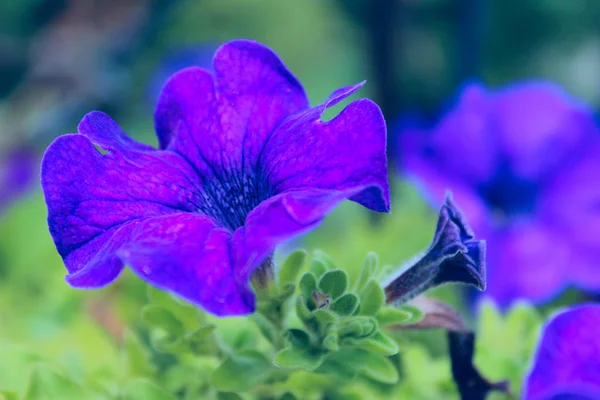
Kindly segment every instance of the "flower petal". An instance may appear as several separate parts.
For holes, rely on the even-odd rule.
[[[132,230],[128,242],[122,244],[116,254],[142,278],[151,284],[174,293],[216,315],[235,315],[246,314],[254,311],[254,295],[248,291],[240,290],[234,279],[230,247],[231,233],[217,224],[213,220],[201,215],[186,213],[181,213],[146,220],[140,223]]]
[[[155,125],[161,148],[174,150],[196,164],[204,174],[211,174],[206,169],[207,163],[217,175],[227,171],[239,171],[253,166],[267,138],[287,117],[308,107],[308,102],[302,86],[273,52],[261,44],[247,40],[236,40],[224,44],[216,53],[213,61],[214,77],[207,71],[200,68],[188,68],[174,75],[166,84],[160,97],[155,114]]]
[[[493,123],[497,138],[513,173],[522,178],[532,180],[539,179],[556,168],[578,148],[582,145],[582,140],[596,130],[592,112],[553,84],[541,82],[526,82],[495,93],[491,106],[494,111]]]
[[[420,154],[408,152],[404,154],[403,162],[405,166],[407,176],[424,194],[431,205],[436,205],[442,203],[448,191],[452,192],[452,196],[457,203],[461,205],[461,209],[465,215],[474,231],[476,231],[479,237],[487,238],[492,228],[490,222],[490,214],[485,204],[479,196],[476,190],[467,185],[456,176],[447,176],[441,168],[423,158]]]
[[[570,281],[570,269],[571,251],[560,235],[540,222],[530,221],[524,221],[514,224],[498,232],[488,239],[488,286],[486,294],[494,298],[499,305],[506,306],[518,299],[526,299],[536,302],[544,301],[554,296],[568,285]]]
[[[378,106],[367,98],[351,102],[335,119],[324,123],[320,118],[324,110],[357,90],[361,85],[355,85],[340,89],[332,94],[326,103],[308,110],[289,119],[273,133],[265,146],[260,162],[265,174],[276,193],[294,189],[312,188],[343,191],[364,186],[363,190],[350,199],[374,210],[382,212],[389,211],[389,189],[387,180],[386,139],[385,122]]]
[[[484,88],[477,84],[473,84],[465,87],[461,93],[458,102],[451,112],[445,115],[438,125],[434,128],[430,135],[411,130],[404,133],[400,142],[402,155],[415,151],[422,156],[428,159],[430,163],[441,166],[447,175],[471,185],[478,185],[491,179],[496,171],[500,161],[496,140],[490,133],[491,129],[489,116],[491,111],[489,95]]]
[[[97,250],[89,261],[79,270],[67,276],[66,281],[73,286],[81,288],[97,287],[99,282],[108,283],[118,275],[124,264],[128,264],[136,274],[149,283],[160,288],[171,292],[195,304],[216,315],[227,315],[244,314],[253,311],[253,294],[240,292],[236,283],[231,277],[233,273],[230,255],[230,243],[231,233],[218,225],[215,221],[202,215],[189,213],[176,213],[168,215],[133,220],[121,226],[110,236],[105,235],[99,244],[92,244]]]
[[[600,275],[597,261],[600,257],[600,200],[600,141],[590,141],[585,151],[577,152],[577,158],[574,162],[567,164],[546,184],[540,197],[539,216],[549,225],[562,234],[562,240],[572,246],[572,253],[573,257],[570,261],[569,276],[574,284],[579,287],[597,291],[600,287]]]
[[[22,195],[32,186],[38,171],[38,157],[32,149],[27,147],[17,147],[9,150],[4,154],[0,153],[0,214],[5,208]]]
[[[584,400],[600,399],[600,305],[594,304],[588,304],[572,308],[555,316],[545,328],[537,350],[533,367],[527,378],[525,391],[527,400],[579,399]]]
[[[247,284],[248,280],[259,264],[273,252],[276,246],[288,240],[314,229],[323,220],[324,216],[341,202],[361,192],[364,186],[345,191],[333,191],[312,189],[288,191],[275,196],[263,202],[248,215],[245,226],[235,231],[232,243],[232,249],[235,265],[236,277],[241,284]]]
[[[55,140],[46,151],[42,165],[42,184],[48,208],[48,221],[51,234],[69,272],[74,273],[85,267],[119,230],[124,223],[141,218],[163,215],[183,211],[195,211],[202,205],[201,192],[198,183],[189,172],[189,166],[178,155],[153,150],[126,137],[114,122],[104,114],[93,113],[84,118],[80,127],[82,134],[64,135]],[[88,286],[99,286],[107,283],[119,273],[107,271],[107,276],[94,283],[90,281]],[[92,140],[109,152],[104,154],[95,147]]]
[[[600,214],[600,155],[600,140],[588,142],[586,150],[577,153],[577,161],[566,165],[546,184],[540,197],[540,215],[549,223],[564,233],[565,239],[572,243],[582,250],[597,250],[596,257],[600,257]]]

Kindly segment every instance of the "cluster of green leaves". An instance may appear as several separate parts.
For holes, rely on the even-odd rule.
[[[342,379],[353,379],[356,375],[361,374],[382,383],[393,384],[398,381],[398,372],[388,357],[398,354],[399,348],[397,342],[385,332],[385,326],[418,322],[421,313],[413,307],[396,308],[385,306],[385,294],[377,279],[379,273],[377,256],[371,253],[367,256],[358,280],[351,285],[346,271],[337,267],[329,257],[323,253],[317,252],[310,262],[310,270],[302,274],[298,284],[299,293],[294,302],[295,311],[294,316],[302,322],[300,326],[292,322],[292,327],[284,330],[285,347],[277,352],[273,361],[279,367],[289,369],[297,368],[330,374]],[[293,284],[295,275],[292,271],[297,271],[302,252],[292,254],[279,273],[279,285],[289,286]]]
[[[512,392],[520,394],[525,376],[540,336],[543,319],[539,312],[533,307],[526,303],[517,303],[504,316],[497,307],[491,302],[482,303],[478,317],[478,339],[476,345],[476,354],[475,361],[482,373],[491,380],[509,380]]]

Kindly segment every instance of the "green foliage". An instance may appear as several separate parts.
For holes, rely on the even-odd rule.
[[[341,316],[348,316],[352,315],[356,312],[358,308],[360,303],[360,299],[356,294],[352,293],[345,293],[332,303],[331,308],[332,311]]]
[[[293,369],[300,368],[309,371],[314,370],[320,366],[324,359],[325,355],[324,353],[314,352],[309,349],[300,348],[291,346],[280,350],[275,356],[273,360],[275,365],[281,368]]]
[[[311,272],[306,272],[301,277],[299,285],[301,294],[303,295],[306,300],[312,298],[312,294],[317,288],[317,278],[315,274]]]
[[[404,309],[400,308],[385,307],[385,308],[379,310],[376,316],[378,321],[381,326],[400,324],[412,323],[414,314]]]
[[[122,393],[123,400],[175,400],[176,397],[167,392],[154,383],[146,379],[136,379],[128,382],[125,386]]]
[[[307,255],[306,251],[302,250],[297,250],[289,255],[278,272],[278,281],[279,289],[282,290],[286,284],[295,284],[298,275],[305,263]]]
[[[360,309],[359,313],[362,315],[375,315],[383,305],[385,300],[385,295],[383,289],[378,282],[373,279],[374,278],[369,278],[365,284],[360,288],[359,295],[361,300],[360,305]]]
[[[478,340],[476,346],[475,362],[479,367],[481,372],[491,380],[508,380],[514,393],[520,393],[522,382],[528,367],[541,331],[542,319],[536,309],[525,303],[517,303],[504,317],[500,312],[491,302],[482,304],[479,319]]]
[[[371,337],[361,340],[357,341],[355,344],[356,347],[360,349],[366,350],[373,353],[377,353],[386,356],[392,356],[399,353],[399,347],[395,340],[383,332],[379,330],[376,334]]]
[[[319,279],[317,287],[323,293],[329,296],[334,300],[341,296],[345,292],[348,287],[348,275],[344,270],[340,269],[335,269],[325,272]]]
[[[295,315],[303,323],[303,329],[293,328],[284,331],[284,347],[277,352],[274,358],[274,364],[282,368],[312,370],[336,374],[332,365],[344,358],[344,370],[343,377],[360,375],[386,384],[397,382],[398,372],[386,357],[398,354],[399,347],[395,340],[380,329],[378,320],[379,312],[386,324],[399,323],[413,320],[413,312],[397,310],[392,307],[384,307],[384,293],[382,288],[373,277],[377,272],[378,266],[376,254],[368,255],[363,267],[364,275],[353,287],[360,293],[351,292],[348,276],[344,269],[338,268],[331,259],[320,252],[310,263],[310,271],[304,273],[300,279],[299,287],[300,295],[296,297]]]
[[[249,350],[234,354],[227,358],[211,375],[211,383],[217,390],[224,391],[239,391],[243,392],[251,389],[256,385],[265,381],[270,375],[272,368],[272,364],[262,353],[253,350]]]
[[[131,377],[144,376],[150,376],[155,372],[155,368],[150,363],[150,356],[148,351],[140,342],[138,337],[128,329],[124,334],[123,347],[124,357],[127,365],[126,374]]]
[[[378,272],[379,268],[379,259],[377,254],[372,252],[368,252],[362,267],[361,271],[355,284],[355,290],[360,291],[370,278],[376,276]]]
[[[243,400],[243,398],[239,395],[235,393],[224,392],[221,392],[217,393],[217,400]]]
[[[389,359],[381,355],[360,349],[357,349],[352,351],[348,351],[349,355],[349,361],[353,367],[357,368],[358,371],[370,378],[383,383],[392,384],[397,383],[399,378],[398,371]]]
[[[21,400],[76,400],[88,398],[89,396],[85,389],[78,384],[67,377],[55,371],[51,368],[43,364],[39,364],[34,366],[30,374],[26,390]]]

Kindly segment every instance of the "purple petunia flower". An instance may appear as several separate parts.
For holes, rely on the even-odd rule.
[[[92,112],[83,119],[78,128],[79,133],[59,137],[46,151],[42,168],[42,183],[49,212],[49,229],[68,270],[67,283],[78,288],[97,288],[113,282],[127,263],[142,279],[155,286],[172,292],[217,315],[245,314],[254,311],[254,296],[249,287],[250,276],[272,253],[277,244],[315,228],[327,213],[345,198],[384,213],[390,209],[385,149],[386,141],[385,122],[378,106],[367,98],[352,102],[333,120],[324,123],[320,118],[323,111],[357,91],[361,84],[338,89],[321,105],[310,108],[302,86],[272,51],[253,41],[237,40],[225,44],[214,55],[212,73],[200,68],[188,68],[174,75],[164,87],[155,112],[155,126],[160,146],[158,150],[130,139],[106,114]]]
[[[600,208],[596,207],[600,199],[600,136],[590,111],[550,84],[529,82],[493,92],[473,83],[464,89],[455,107],[431,130],[405,130],[401,137],[402,166],[436,202],[441,200],[446,190],[451,190],[476,232],[488,242],[488,293],[504,306],[518,298],[527,298],[536,301],[546,300],[570,284],[591,290],[600,290],[600,270],[596,261],[600,259]]]
[[[33,183],[39,161],[38,157],[32,149],[25,147],[17,147],[6,152],[4,156],[0,155],[0,212],[13,202],[17,198],[23,194]]]
[[[595,400],[600,399],[600,304],[588,304],[575,307],[559,314],[552,319],[545,328],[537,350],[533,366],[527,378],[523,397],[528,400]]]

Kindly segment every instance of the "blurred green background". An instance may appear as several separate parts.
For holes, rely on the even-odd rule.
[[[211,54],[220,43],[235,38],[255,39],[274,49],[304,85],[313,105],[322,101],[334,89],[366,79],[367,83],[358,96],[372,98],[381,105],[388,123],[391,179],[394,187],[393,216],[380,220],[355,204],[345,204],[328,217],[321,229],[284,248],[283,253],[296,246],[324,249],[348,269],[359,268],[368,250],[377,251],[385,264],[396,266],[427,245],[435,227],[436,213],[425,205],[415,190],[394,177],[394,129],[400,122],[414,117],[432,121],[450,102],[463,81],[477,79],[493,86],[528,78],[550,79],[564,86],[570,93],[596,106],[600,105],[600,3],[596,0],[235,0],[0,0],[0,160],[19,147],[34,154],[33,176],[23,192],[0,211],[0,389],[21,390],[29,379],[22,371],[32,360],[50,359],[69,369],[72,376],[119,365],[118,346],[126,325],[136,327],[139,308],[145,301],[146,286],[127,272],[111,287],[90,293],[70,289],[63,280],[65,270],[49,236],[45,220],[46,212],[38,182],[37,167],[44,149],[57,135],[74,131],[83,114],[94,109],[108,112],[132,137],[154,144],[152,113],[158,90],[170,72],[187,65],[200,64],[209,67]],[[441,291],[440,295],[459,306],[462,302],[453,289]],[[0,190],[8,191],[11,182],[2,181],[0,172]],[[431,351],[435,354],[443,353],[438,341]],[[327,112],[331,118],[345,103]]]

